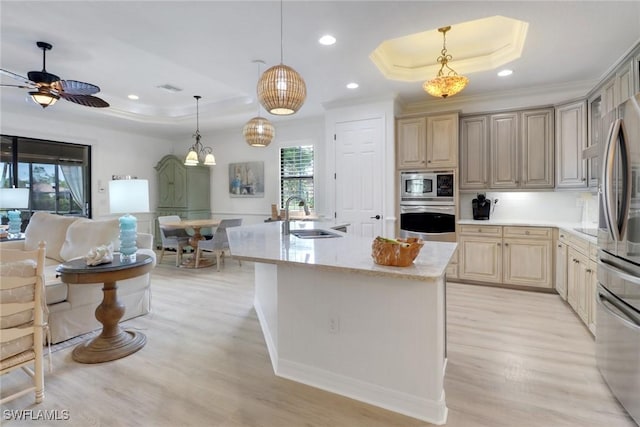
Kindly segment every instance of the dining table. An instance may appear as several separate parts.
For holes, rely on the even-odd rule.
[[[194,233],[189,240],[189,244],[193,249],[193,255],[185,258],[179,267],[186,268],[196,268],[196,256],[198,244],[198,241],[206,239],[201,233],[201,228],[215,228],[220,224],[220,220],[212,218],[207,219],[183,219],[179,221],[163,223],[161,227],[167,230],[184,229],[192,229]],[[198,268],[208,267],[213,265],[213,260],[203,260],[198,263]]]

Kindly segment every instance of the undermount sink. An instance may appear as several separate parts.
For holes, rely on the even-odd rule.
[[[329,238],[342,237],[340,234],[334,233],[326,230],[318,229],[300,229],[296,230],[292,230],[290,233],[297,237],[303,239]]]

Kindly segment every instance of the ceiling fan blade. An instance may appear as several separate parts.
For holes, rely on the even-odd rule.
[[[32,86],[18,85],[0,84],[0,87],[14,87],[24,89],[33,89],[36,88]]]
[[[98,108],[102,108],[109,107],[108,103],[100,98],[94,96],[88,95],[77,95],[61,92],[59,94],[61,98],[71,102],[85,106],[93,107]]]
[[[83,82],[72,80],[60,80],[52,83],[52,87],[59,92],[71,95],[91,95],[99,92],[100,88],[95,85]]]
[[[28,88],[33,88],[37,86],[34,82],[22,76],[12,72],[4,69],[0,69],[0,74],[5,75],[13,79],[21,82]]]

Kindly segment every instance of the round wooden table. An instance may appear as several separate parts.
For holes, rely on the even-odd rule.
[[[189,220],[182,220],[178,222],[170,222],[164,223],[160,226],[166,229],[183,229],[190,228],[194,230],[194,235],[189,239],[189,244],[193,249],[193,255],[185,259],[180,266],[186,268],[195,268],[196,263],[195,260],[195,255],[197,251],[198,241],[206,239],[201,233],[201,229],[210,227],[215,228],[220,224],[220,220],[212,219],[191,219]],[[213,266],[213,260],[204,259],[199,262],[199,268]]]
[[[146,336],[140,332],[132,331],[126,331],[120,328],[119,323],[125,312],[125,306],[117,298],[117,281],[137,277],[149,272],[152,267],[152,257],[138,254],[135,262],[121,263],[119,254],[115,254],[112,262],[95,266],[87,266],[84,259],[73,260],[60,265],[55,269],[60,275],[63,282],[70,284],[88,284],[103,283],[103,298],[102,302],[95,311],[95,317],[103,326],[101,334],[97,337],[78,345],[73,351],[72,356],[73,360],[82,363],[100,363],[119,359],[135,352],[142,348],[146,343]]]

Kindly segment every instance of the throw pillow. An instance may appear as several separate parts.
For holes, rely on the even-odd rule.
[[[65,240],[60,251],[60,254],[64,261],[80,257],[84,257],[92,248],[99,246],[112,244],[115,251],[119,250],[119,224],[117,219],[96,220],[86,219],[80,219],[68,227]]]
[[[25,231],[25,237],[24,250],[33,250],[37,249],[40,241],[45,241],[47,245],[47,257],[62,262],[65,260],[60,256],[60,251],[65,240],[67,229],[70,225],[80,219],[77,217],[67,217],[46,212],[35,212],[31,217],[28,225]]]

